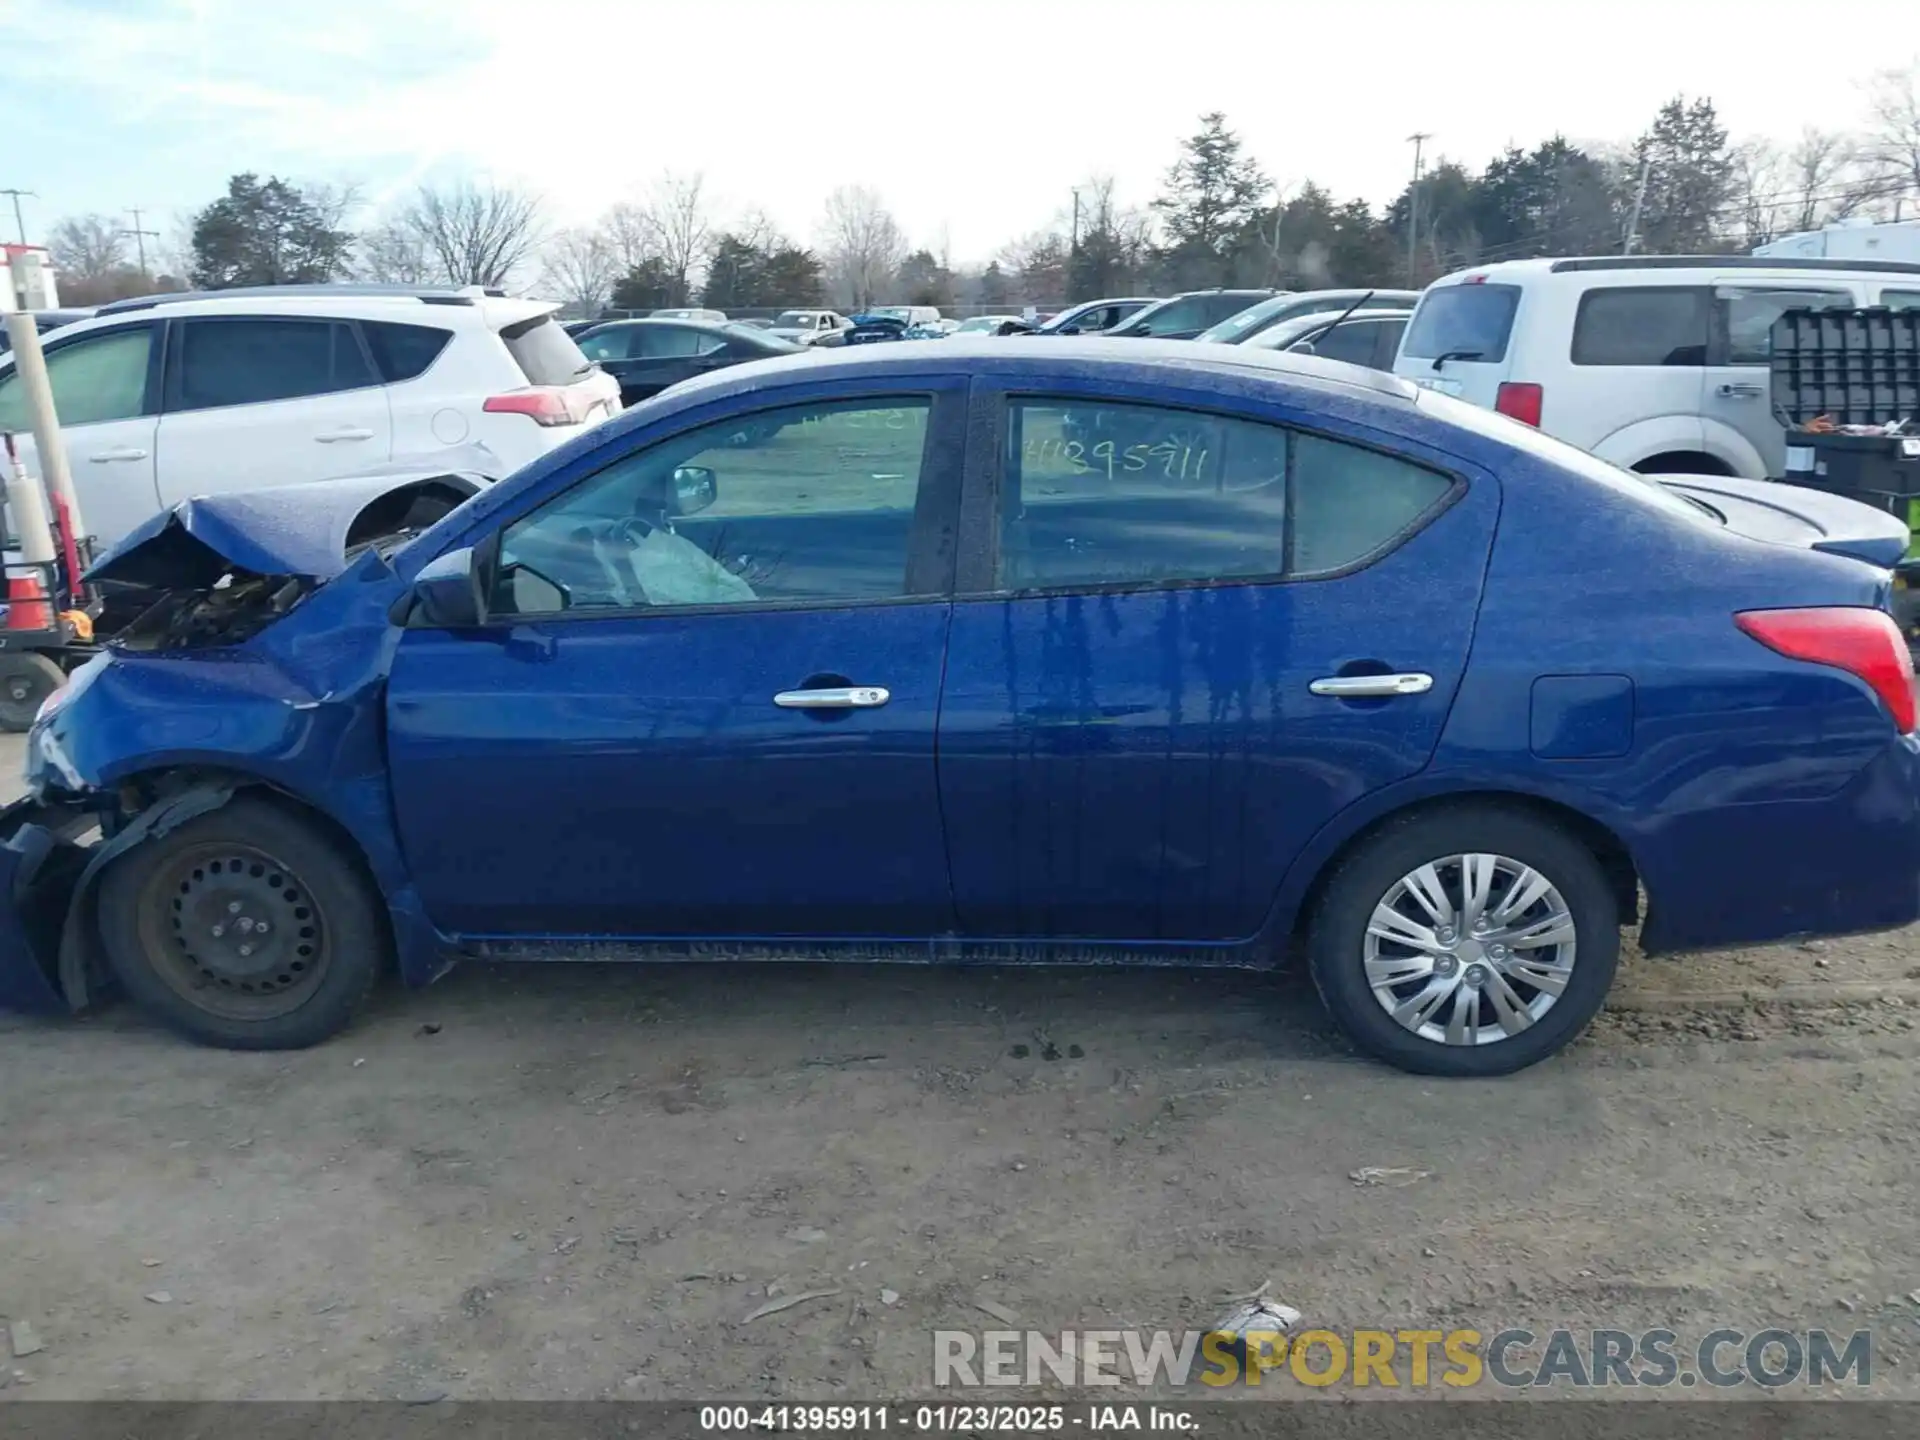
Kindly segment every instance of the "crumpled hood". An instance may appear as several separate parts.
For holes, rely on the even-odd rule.
[[[86,579],[155,588],[206,588],[235,568],[265,576],[291,576],[324,582],[344,570],[354,525],[372,505],[402,490],[452,486],[465,496],[477,492],[491,477],[466,472],[420,468],[417,464],[402,472],[286,485],[269,489],[197,497],[182,501],[135,528],[87,571]]]

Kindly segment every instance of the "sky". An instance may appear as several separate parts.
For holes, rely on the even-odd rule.
[[[177,236],[181,217],[223,192],[228,175],[246,169],[305,181],[358,182],[371,206],[395,203],[418,184],[468,174],[539,192],[555,225],[589,223],[615,201],[641,199],[661,173],[700,174],[722,218],[758,209],[803,243],[816,239],[824,197],[837,185],[864,184],[880,193],[911,241],[974,263],[1064,215],[1077,182],[1110,174],[1122,203],[1146,203],[1202,112],[1220,110],[1279,185],[1313,179],[1340,195],[1386,204],[1409,179],[1413,131],[1431,132],[1428,152],[1478,166],[1498,150],[1560,132],[1580,142],[1630,139],[1676,93],[1711,96],[1735,138],[1856,125],[1872,73],[1916,57],[1875,46],[1874,36],[1914,36],[1915,0],[1793,0],[1663,0],[952,0],[51,0],[0,0],[0,43],[11,60],[0,86],[0,185],[37,192],[23,202],[31,241],[65,214],[143,210],[146,225]]]

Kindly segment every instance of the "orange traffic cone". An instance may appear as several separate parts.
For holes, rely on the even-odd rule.
[[[7,606],[6,629],[11,630],[50,630],[53,626],[53,608],[44,582],[37,573],[7,576]]]

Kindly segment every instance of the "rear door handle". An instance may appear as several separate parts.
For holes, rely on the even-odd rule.
[[[93,453],[88,457],[91,463],[102,463],[144,460],[148,455],[148,451],[140,448],[125,447]]]
[[[360,427],[343,427],[335,431],[318,434],[312,437],[320,443],[332,443],[346,441],[359,441],[371,439],[374,433],[371,429]]]
[[[1765,393],[1763,387],[1758,384],[1746,382],[1727,382],[1717,387],[1716,393],[1720,396],[1728,398],[1758,398]]]
[[[1316,679],[1310,683],[1309,690],[1315,695],[1339,698],[1371,698],[1421,694],[1430,690],[1434,684],[1432,675],[1421,673],[1393,673],[1395,674],[1341,676]]]
[[[890,700],[890,693],[886,688],[873,686],[851,686],[787,691],[778,693],[773,697],[775,705],[784,708],[819,709],[871,708],[884,705]]]

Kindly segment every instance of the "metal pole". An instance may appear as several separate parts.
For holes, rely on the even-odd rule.
[[[134,221],[133,229],[122,232],[136,239],[139,272],[146,278],[148,273],[144,247],[144,238],[148,237],[159,238],[159,232],[141,228],[142,211],[138,208],[128,209]]]
[[[19,242],[23,246],[27,244],[21,202],[21,197],[38,198],[36,193],[19,189],[0,189],[0,193],[11,197],[16,221],[16,226]]]
[[[1423,146],[1425,140],[1432,137],[1429,132],[1417,132],[1407,138],[1414,147],[1413,174],[1409,190],[1409,211],[1408,272],[1410,287],[1417,288],[1417,253],[1419,188]]]
[[[1636,196],[1629,220],[1623,253],[1627,255],[1633,254],[1638,242],[1638,234],[1650,173],[1650,155],[1644,157],[1638,182]]]
[[[67,452],[62,439],[37,326],[31,313],[13,312],[5,318],[15,361],[15,372],[26,399],[43,483],[56,510],[64,506],[76,542],[87,533],[69,469]]]

